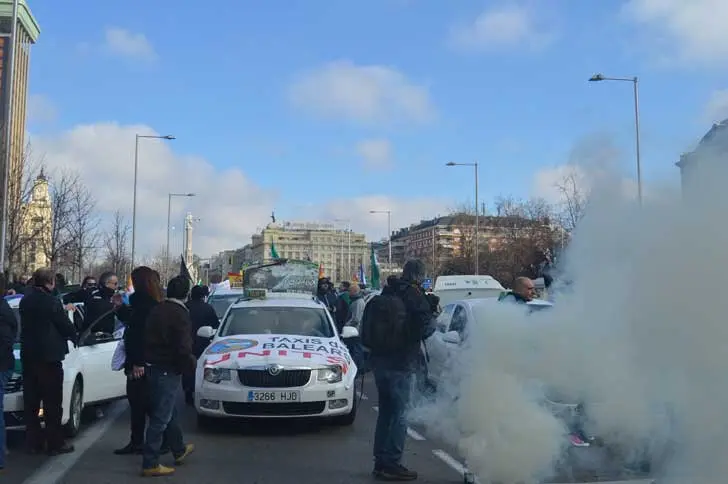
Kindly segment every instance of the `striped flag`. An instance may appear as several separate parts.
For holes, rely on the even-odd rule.
[[[366,275],[363,264],[364,263],[360,262],[358,278],[360,284],[365,285],[366,285],[367,282]]]

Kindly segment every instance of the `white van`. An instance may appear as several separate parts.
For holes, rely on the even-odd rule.
[[[440,306],[443,307],[456,301],[465,300],[475,298],[498,298],[500,294],[506,290],[498,281],[491,276],[487,275],[456,275],[454,276],[440,276],[436,279],[434,287],[434,292],[440,299]]]

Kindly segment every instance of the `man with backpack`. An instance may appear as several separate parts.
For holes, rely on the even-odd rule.
[[[371,299],[366,306],[362,320],[361,331],[362,344],[370,350],[370,365],[373,372],[378,393],[379,409],[376,427],[373,452],[375,461],[373,475],[377,480],[394,481],[416,481],[418,475],[401,464],[407,432],[405,413],[410,400],[415,374],[421,362],[421,343],[435,331],[435,325],[433,309],[421,285],[425,275],[425,264],[417,259],[408,261],[404,266],[402,277],[390,276],[381,294]]]

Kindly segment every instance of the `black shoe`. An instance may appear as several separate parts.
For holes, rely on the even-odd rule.
[[[119,455],[138,455],[142,454],[143,450],[143,446],[130,443],[124,447],[119,449],[114,450],[114,454]]]
[[[74,446],[66,443],[61,446],[61,447],[49,450],[48,453],[49,456],[57,456],[59,455],[71,453],[75,450]]]
[[[395,482],[412,481],[417,480],[418,474],[414,471],[412,471],[401,465],[395,465],[397,466],[377,467],[376,466],[373,472],[373,477],[377,480]]]

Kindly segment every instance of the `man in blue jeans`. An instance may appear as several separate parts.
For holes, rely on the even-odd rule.
[[[190,282],[186,277],[178,276],[169,281],[167,289],[167,299],[158,305],[150,312],[145,332],[145,372],[149,389],[149,422],[147,428],[143,452],[142,477],[168,476],[175,472],[174,468],[159,464],[160,451],[165,435],[172,451],[176,465],[181,465],[194,449],[193,444],[184,444],[184,438],[177,419],[177,402],[182,386],[181,376],[193,370],[196,362],[193,352],[189,311],[185,304],[190,288]]]
[[[406,411],[411,397],[415,373],[421,363],[421,341],[432,334],[435,328],[432,308],[421,286],[425,276],[425,267],[421,260],[410,260],[405,264],[401,279],[393,276],[387,279],[387,284],[377,302],[371,301],[372,307],[364,317],[363,331],[372,332],[363,336],[370,344],[371,355],[370,363],[374,376],[378,394],[379,408],[374,441],[374,466],[373,475],[377,480],[390,481],[413,481],[419,475],[401,464],[407,433]],[[385,334],[389,324],[401,324],[407,328],[407,336],[393,347],[383,343],[377,348],[377,337],[373,333]],[[370,317],[372,321],[385,321],[384,325],[366,322]]]
[[[6,448],[6,437],[4,417],[4,399],[5,389],[11,376],[14,372],[15,362],[13,347],[18,335],[18,322],[13,312],[8,303],[2,295],[5,293],[5,279],[0,272],[0,471],[5,468]]]

